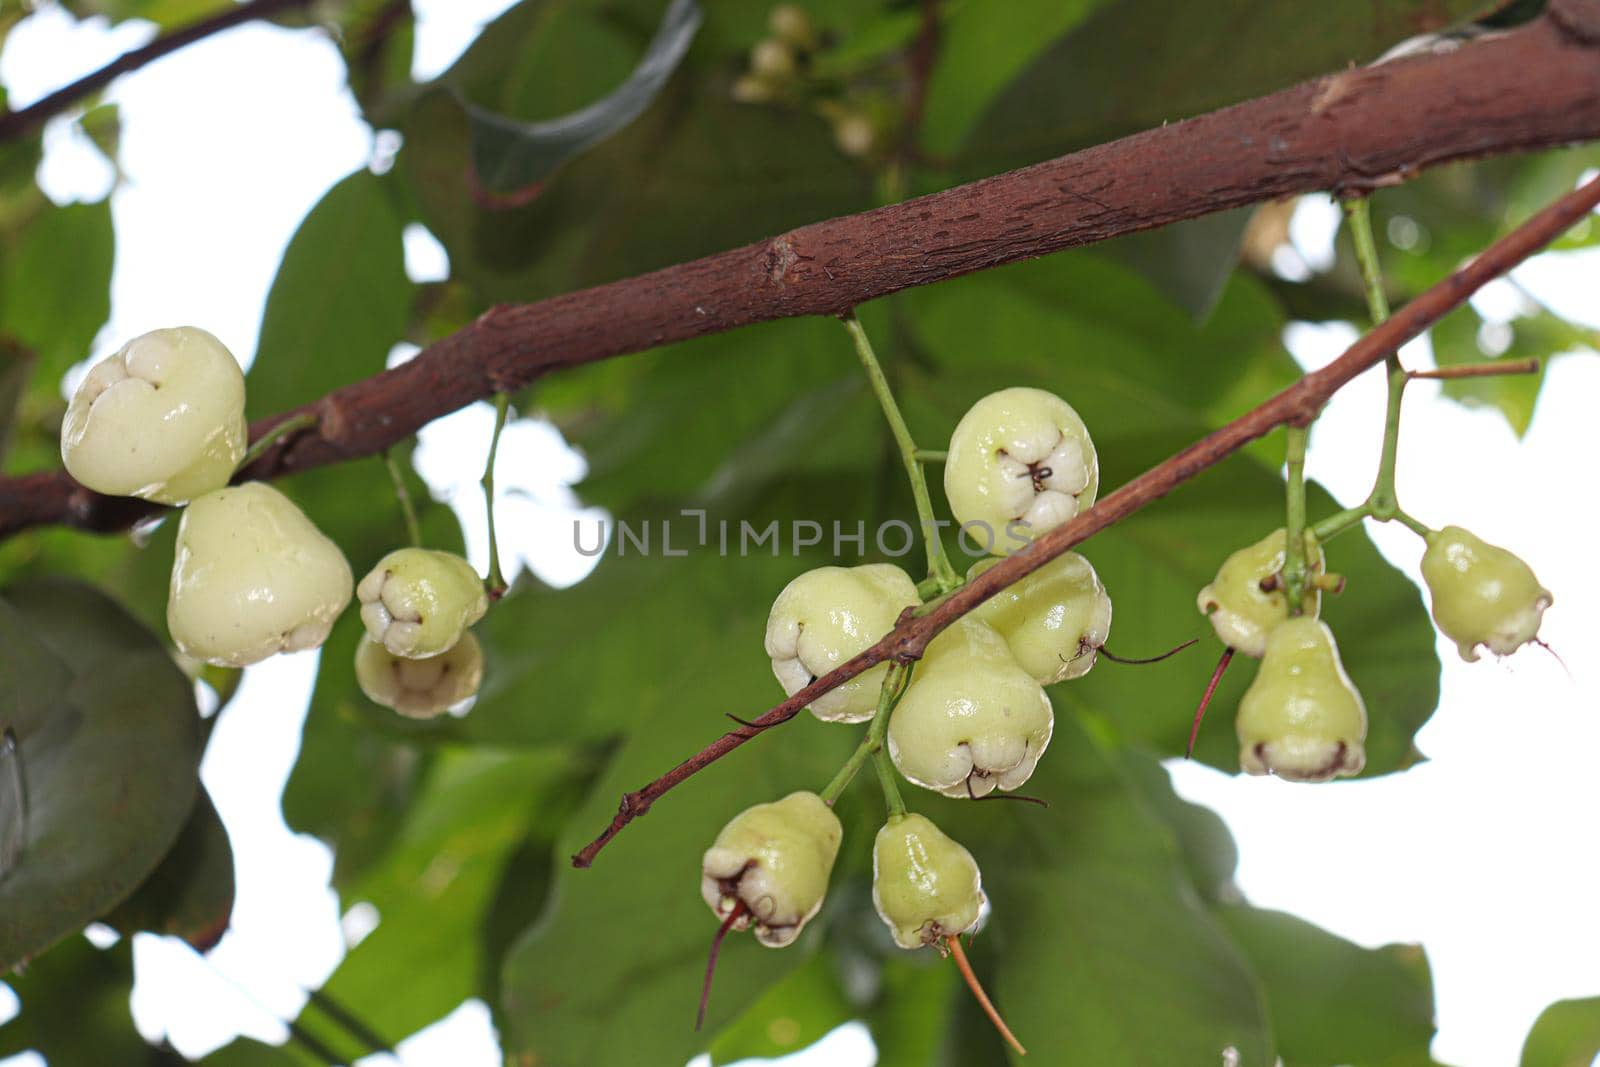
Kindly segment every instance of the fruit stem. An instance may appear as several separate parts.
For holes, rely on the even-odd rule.
[[[881,686],[877,709],[866,734],[846,762],[818,795],[828,805],[832,806],[864,765],[883,747],[889,715],[902,695],[909,681],[911,666],[891,663]],[[880,719],[884,724],[882,729],[877,729]],[[900,810],[905,811],[902,803]]]
[[[272,447],[286,437],[313,427],[317,424],[317,416],[309,412],[303,412],[278,422],[251,444],[235,471],[243,470],[253,464]]]
[[[1388,385],[1384,434],[1380,462],[1373,488],[1365,503],[1367,514],[1379,521],[1388,521],[1399,516],[1395,482],[1400,418],[1404,389],[1411,378],[1401,365],[1397,353],[1391,351],[1385,361]],[[1372,231],[1369,206],[1365,197],[1343,201],[1342,205],[1347,227],[1351,237],[1372,323],[1376,327],[1388,319],[1390,311],[1383,287],[1379,259]]]
[[[944,553],[934,516],[925,476],[918,458],[918,449],[906,425],[866,333],[852,309],[840,318],[850,333],[855,349],[890,428],[909,478],[927,554],[930,577],[937,579],[942,591],[956,588],[961,583]]]
[[[948,456],[947,451],[941,450],[931,450],[918,448],[915,452],[915,457],[917,461],[924,464],[933,463],[942,463],[946,461]]]
[[[488,540],[489,570],[485,585],[490,597],[497,599],[504,593],[507,587],[501,570],[495,522],[494,471],[500,437],[507,419],[509,404],[509,394],[502,391],[495,395],[496,416],[481,484],[485,495]]]
[[[946,944],[969,988],[991,1022],[1007,1043],[1021,1055],[1027,1055],[1026,1050],[1008,1027],[981,985],[966,956],[958,936],[953,935],[946,938]]]
[[[1324,544],[1336,535],[1356,526],[1371,515],[1371,510],[1367,503],[1355,507],[1345,509],[1323,519],[1311,528],[1318,542]]]
[[[1307,426],[1289,425],[1286,429],[1286,536],[1283,575],[1289,614],[1295,616],[1302,614],[1307,568],[1304,533],[1306,528],[1306,499],[1304,479],[1304,470],[1309,430]]]
[[[1410,379],[1422,379],[1443,380],[1495,376],[1537,374],[1543,364],[1537,357],[1512,361],[1495,361],[1456,365],[1433,369],[1407,372]]]
[[[422,547],[422,539],[417,515],[398,463],[389,449],[384,449],[381,454],[391,479],[396,497],[400,507],[410,543],[414,547]]]
[[[1209,681],[1194,715],[1185,754],[1185,759],[1191,759],[1197,741],[1199,729],[1206,711],[1235,652],[1230,645],[1224,649]]]
[[[731,928],[748,909],[743,899],[739,899],[719,927],[714,936],[707,963],[696,1019],[695,1028],[697,1032],[702,1028],[712,981],[722,942]]]

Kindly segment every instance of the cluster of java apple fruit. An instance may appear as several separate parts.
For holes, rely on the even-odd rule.
[[[244,667],[278,653],[320,647],[353,595],[353,574],[342,552],[282,493],[263,482],[228,484],[246,459],[245,382],[237,361],[218,339],[200,328],[180,327],[143,334],[91,369],[69,403],[60,440],[67,472],[91,490],[185,507],[179,524],[167,609],[169,633],[179,651],[194,660],[230,668]],[[386,555],[355,589],[366,631],[354,661],[359,685],[372,700],[408,716],[436,715],[476,694],[482,674],[482,652],[469,627],[483,616],[489,603],[483,584],[466,560],[448,553],[405,547]]]
[[[996,790],[1014,791],[1028,780],[1051,739],[1055,717],[1043,687],[1088,673],[1110,633],[1111,601],[1087,558],[1067,552],[957,621],[930,643],[887,722],[886,745],[892,764],[907,781],[949,797],[979,799]],[[994,551],[1016,547],[1092,505],[1098,485],[1098,461],[1090,435],[1076,412],[1061,398],[1037,389],[1011,388],[986,396],[969,410],[954,430],[945,465],[945,491],[956,519]],[[703,858],[702,894],[717,917],[775,947],[789,944],[820,908],[842,836],[841,823],[818,793],[801,792],[748,809],[727,824]],[[779,594],[769,618],[764,645],[778,680],[791,695],[880,640],[906,610],[922,604],[915,582],[896,565],[873,564],[848,568],[828,566],[798,576]],[[897,943],[908,950],[942,943],[977,926],[985,902],[979,870],[969,851],[920,814],[892,814],[875,837],[873,901]],[[877,714],[887,663],[858,676],[810,704],[810,712],[826,722],[857,723]],[[999,561],[992,557],[974,564],[969,579]]]

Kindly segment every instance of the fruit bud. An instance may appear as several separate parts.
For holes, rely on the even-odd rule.
[[[978,866],[966,848],[942,832],[933,822],[918,814],[892,815],[876,836],[873,855],[874,863],[873,900],[879,915],[889,927],[896,943],[907,950],[940,943],[944,938],[967,932],[975,928],[986,900]]]
[[[465,631],[451,648],[444,652],[427,658],[410,658],[396,655],[369,635],[363,635],[355,657],[355,672],[360,689],[373,701],[411,718],[431,718],[476,694],[482,680],[483,658],[479,643],[471,631]]]
[[[1292,781],[1319,781],[1358,774],[1364,765],[1367,719],[1363,701],[1342,667],[1332,633],[1322,621],[1302,615],[1288,620],[1271,630],[1257,675],[1241,700],[1236,721],[1242,769],[1256,775],[1271,773]]]
[[[842,838],[842,825],[832,810],[816,793],[797,791],[778,801],[754,805],[726,824],[702,859],[702,896],[720,921],[728,919],[742,902],[744,909],[731,927],[740,931],[753,924],[757,940],[770,947],[782,947],[792,943],[821,906]]]
[[[1486,543],[1461,527],[1449,526],[1430,534],[1420,568],[1431,595],[1433,617],[1440,631],[1457,644],[1461,657],[1468,662],[1478,660],[1480,645],[1499,656],[1508,655],[1537,638],[1543,613],[1553,602],[1553,595],[1540,584],[1529,566],[1509,551]]]
[[[1288,602],[1281,575],[1285,562],[1286,531],[1281,527],[1255,543],[1232,553],[1220,568],[1214,580],[1199,591],[1196,603],[1200,611],[1208,616],[1219,638],[1227,645],[1256,659],[1264,655],[1270,631],[1288,617]],[[1324,553],[1310,529],[1305,530],[1306,586],[1301,603],[1303,614],[1314,619],[1320,610],[1320,589],[1315,580],[1325,572]]]

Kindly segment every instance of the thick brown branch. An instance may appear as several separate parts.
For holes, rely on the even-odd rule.
[[[243,23],[268,18],[296,8],[309,6],[312,0],[252,0],[247,3],[234,5],[158,38],[146,45],[122,55],[105,66],[22,109],[0,113],[0,142],[10,141],[29,133],[40,124],[107,86],[118,76],[135,70],[188,45]]]
[[[814,224],[763,242],[610,284],[527,305],[499,306],[401,366],[337,390],[306,408],[319,416],[318,428],[269,453],[246,473],[264,479],[378,452],[442,415],[501,390],[515,390],[551,371],[768,320],[803,315],[834,315],[889,293],[1246,204],[1317,190],[1357,192],[1398,182],[1436,163],[1600,138],[1600,46],[1573,28],[1578,18],[1600,12],[1600,0],[1563,0],[1563,22],[1548,18],[1448,54],[1420,56],[1338,73],[1259,99],[995,177],[873,211]],[[0,481],[0,537],[39,524],[62,523],[100,532],[121,529],[149,509],[96,496],[59,473]],[[256,436],[292,411],[251,427]]]
[[[812,701],[883,661],[918,659],[934,637],[979,604],[1100,531],[1128,517],[1255,440],[1282,425],[1307,423],[1336,391],[1465,302],[1471,294],[1559,236],[1600,204],[1599,176],[1547,208],[1463,267],[1415,299],[1358,341],[1329,366],[1304,377],[1263,404],[1118,488],[1084,513],[1038,538],[1027,549],[1007,558],[918,615],[910,614],[877,644],[806,687],[739,730],[729,732],[655,781],[623,796],[617,813],[602,834],[573,857],[573,865],[585,868],[615,835],[674,787],[772,726],[788,721]]]

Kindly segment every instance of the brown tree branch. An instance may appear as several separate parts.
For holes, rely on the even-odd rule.
[[[873,211],[809,225],[769,240],[621,281],[530,304],[498,306],[401,366],[342,388],[298,410],[317,413],[319,426],[270,451],[242,475],[265,479],[377,453],[450,411],[503,390],[517,390],[551,371],[774,319],[806,315],[834,315],[886,294],[1243,205],[1321,189],[1354,193],[1396,183],[1439,163],[1600,138],[1600,33],[1579,32],[1582,26],[1600,26],[1600,0],[1561,0],[1561,14],[1444,55],[1424,55],[1334,74],[1258,99],[1022,169]],[[0,480],[0,537],[40,524],[60,523],[97,531],[118,531],[156,508],[93,495],[60,472]],[[296,412],[287,412],[253,425],[253,437]]]
[[[882,662],[917,660],[935,636],[990,597],[1111,525],[1122,521],[1270,431],[1287,424],[1307,425],[1334,393],[1466,301],[1470,295],[1561,235],[1600,205],[1599,176],[1543,210],[1454,273],[1423,293],[1359,340],[1330,365],[1304,377],[1264,403],[1118,488],[1085,512],[1038,538],[1027,548],[1003,560],[946,597],[906,615],[894,629],[872,647],[823,676],[738,730],[730,731],[653,782],[622,797],[617,813],[602,834],[571,858],[575,867],[588,867],[606,843],[668,791],[769,728],[792,719],[811,702]]]
[[[45,121],[105,87],[120,75],[136,70],[153,61],[193,43],[240,24],[271,17],[296,8],[309,6],[312,0],[252,0],[246,3],[234,5],[160,37],[146,45],[122,55],[105,66],[24,108],[0,113],[0,142],[14,140],[30,132]]]

